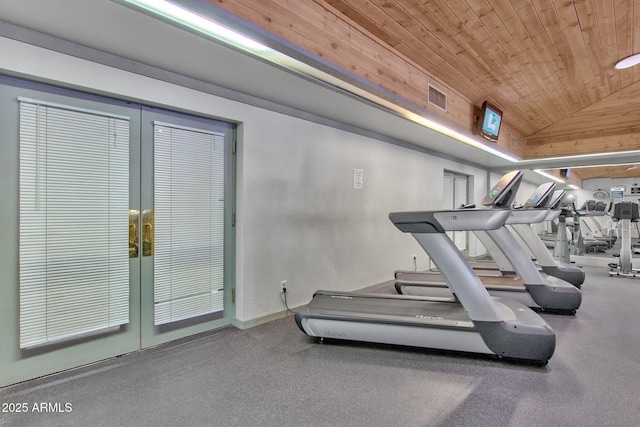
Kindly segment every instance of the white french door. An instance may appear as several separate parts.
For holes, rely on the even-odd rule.
[[[88,95],[0,76],[0,124],[2,171],[0,216],[5,238],[0,240],[2,276],[0,290],[0,337],[0,387],[203,332],[231,323],[233,273],[233,157],[230,149],[235,130],[232,124]]]
[[[233,249],[232,215],[233,199],[232,179],[226,178],[233,169],[231,148],[234,131],[232,124],[143,107],[142,122],[141,236],[142,325],[141,346],[147,347],[228,324],[230,319]]]

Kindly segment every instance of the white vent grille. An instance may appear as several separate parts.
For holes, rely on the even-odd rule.
[[[430,84],[428,84],[428,103],[437,107],[441,109],[446,112],[447,110],[447,95],[443,92]]]

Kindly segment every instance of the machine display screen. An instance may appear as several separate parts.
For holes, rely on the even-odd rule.
[[[555,187],[555,183],[551,182],[550,183],[546,183],[539,186],[531,197],[527,201],[525,204],[525,207],[540,207],[546,204],[552,191],[553,191]]]
[[[482,202],[482,205],[487,206],[501,206],[510,205],[512,202],[523,175],[521,171],[515,170],[504,175],[500,180],[489,192]]]

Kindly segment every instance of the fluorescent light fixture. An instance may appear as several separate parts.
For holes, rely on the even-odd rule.
[[[550,157],[529,159],[525,160],[521,160],[520,163],[535,163],[547,161],[568,160],[575,160],[591,158],[604,157],[610,156],[631,155],[640,155],[640,150],[628,150],[626,151],[608,152],[573,155]],[[579,166],[571,166],[573,169]],[[596,166],[605,166],[599,164]],[[619,163],[616,165],[620,165]]]
[[[451,137],[457,140],[489,153],[496,156],[515,163],[520,162],[521,160],[509,154],[493,148],[473,139],[470,137],[425,117],[411,113],[407,118],[413,121],[440,133]]]
[[[484,144],[462,133],[428,118],[416,114],[396,104],[325,72],[319,70],[277,51],[246,36],[221,25],[210,18],[204,17],[165,0],[120,0],[126,3],[133,5],[222,42],[230,45],[270,62],[304,75],[312,77],[375,103],[388,109],[407,119],[476,148],[514,163],[519,163],[521,159]]]
[[[566,181],[551,174],[543,170],[538,169],[534,169],[533,172],[537,173],[542,176],[552,180],[558,183],[564,184],[567,182]]]
[[[614,67],[616,70],[620,70],[624,69],[640,64],[640,53],[638,53],[623,59],[617,63],[616,63]]]
[[[211,20],[170,2],[162,0],[122,0],[127,3],[135,5],[148,11],[185,26],[191,29],[220,40],[245,51],[254,53],[261,51],[270,51],[271,49],[237,32],[227,28]]]
[[[636,162],[629,162],[627,163],[605,163],[601,164],[601,163],[594,165],[574,166],[570,166],[571,169],[585,169],[597,167],[597,168],[602,167],[618,167],[628,165],[635,165],[638,163]],[[564,167],[553,168],[556,169],[569,168],[569,166],[562,166]]]

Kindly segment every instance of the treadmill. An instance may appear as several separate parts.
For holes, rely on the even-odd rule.
[[[581,304],[581,293],[575,286],[561,279],[553,277],[543,277],[511,232],[505,226],[492,230],[472,230],[493,255],[500,254],[512,265],[517,275],[506,275],[480,278],[491,295],[512,298],[529,307],[564,314],[574,314]],[[443,297],[451,297],[451,292],[439,272],[397,272],[395,286],[398,293],[408,295]],[[546,203],[554,187],[553,183],[541,185],[521,209],[513,209],[506,224],[525,224],[528,228],[531,223],[540,222],[546,218],[549,210],[539,208]],[[511,173],[504,176],[501,181],[512,179],[513,189],[510,195],[502,200],[494,200],[490,197],[494,190],[483,200],[482,205],[494,207],[509,206],[514,197],[522,177],[522,173],[516,174]]]
[[[484,282],[485,277],[500,277],[506,275],[516,275],[517,273],[504,253],[494,241],[485,237],[481,231],[477,230],[472,230],[480,240],[487,251],[492,256],[491,260],[482,261],[468,260],[467,261]],[[511,190],[508,196],[495,201],[501,205],[495,204],[489,195],[495,190],[493,188],[481,203],[490,207],[509,207],[513,203],[523,175],[520,171],[515,171],[504,176],[500,181],[509,179],[513,181],[510,186]],[[395,279],[399,281],[430,281],[434,279],[434,275],[441,274],[436,270],[417,271],[409,270],[396,270],[394,274]],[[472,208],[476,205],[470,205]]]
[[[510,226],[531,250],[543,272],[550,276],[556,277],[570,283],[576,287],[580,288],[585,279],[585,273],[583,269],[577,266],[564,264],[555,260],[545,245],[536,234],[529,224],[512,224]],[[552,195],[548,204],[549,212],[544,221],[553,221],[561,215],[560,205],[566,190],[555,190]]]
[[[551,194],[555,184],[548,183],[540,186],[531,197],[527,207],[547,208],[548,212],[545,218],[541,219],[542,215],[536,215],[537,218],[530,218],[531,222],[516,225],[512,223],[512,218],[506,222],[509,226],[526,246],[541,269],[546,274],[564,280],[579,288],[585,279],[585,273],[580,267],[558,262],[551,255],[540,237],[533,231],[529,225],[537,222],[552,221],[559,217],[561,213],[560,205],[566,190],[556,190]],[[490,239],[483,237],[481,233],[476,233],[493,259],[480,261],[469,261],[470,265],[474,268],[480,277],[488,277],[513,276],[518,274],[498,245]],[[435,273],[431,271],[419,271],[397,270],[394,275],[395,279],[419,281],[429,280],[429,275]],[[548,190],[548,194],[536,201],[532,200]]]
[[[295,320],[299,328],[308,335],[314,337],[421,347],[492,355],[546,365],[555,350],[555,333],[539,315],[525,306],[511,299],[491,297],[463,256],[445,231],[465,231],[471,229],[500,229],[511,213],[509,209],[469,209],[461,211],[456,210],[390,213],[389,218],[401,231],[411,233],[439,268],[456,298],[433,298],[398,295],[364,294],[329,291],[317,291],[310,302],[295,314]],[[493,198],[501,198],[510,191],[510,186],[496,188]]]
[[[560,263],[553,258],[546,246],[530,226],[531,224],[544,221],[553,221],[561,215],[560,204],[566,190],[556,190],[551,193],[555,186],[554,182],[541,185],[526,203],[524,208],[548,208],[547,215],[540,221],[535,218],[518,217],[512,216],[506,223],[508,227],[521,241],[531,253],[543,273],[549,276],[555,277],[580,288],[585,279],[584,270],[578,266]],[[481,241],[496,260],[493,268],[498,269],[505,275],[517,274],[516,270],[510,264],[507,257],[497,244],[489,239],[483,238],[482,233],[478,233]],[[491,264],[487,262],[483,268],[490,268]],[[558,283],[553,279],[549,279],[554,284]],[[480,277],[486,273],[479,273]],[[478,268],[473,264],[474,268]]]

